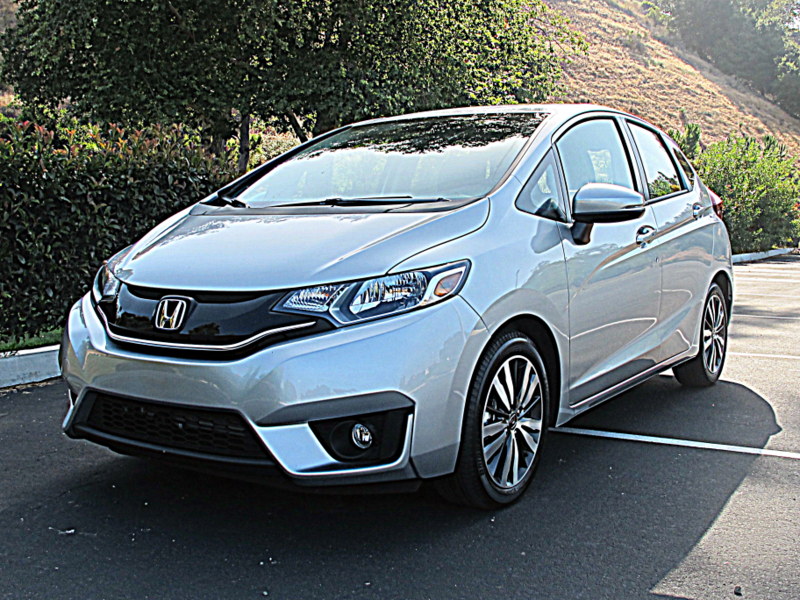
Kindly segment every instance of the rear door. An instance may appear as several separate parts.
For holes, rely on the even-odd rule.
[[[707,288],[713,248],[712,224],[713,220],[710,203],[703,195],[697,182],[695,173],[677,147],[657,130],[637,121],[628,120],[627,125],[636,148],[641,170],[646,183],[648,203],[652,210],[659,230],[652,243],[661,264],[662,294],[657,329],[660,342],[656,357],[657,361],[665,361],[688,350],[696,335],[696,328]]]
[[[588,244],[580,245],[568,236],[563,241],[570,292],[570,402],[573,406],[591,402],[601,393],[650,368],[654,363],[653,351],[659,345],[652,334],[658,316],[661,279],[657,257],[647,242],[636,241],[656,232],[656,222],[650,207],[639,219],[628,222],[595,224]],[[581,121],[558,135],[555,143],[570,201],[585,183],[611,183],[642,191],[633,158],[622,134],[622,124],[614,115]]]

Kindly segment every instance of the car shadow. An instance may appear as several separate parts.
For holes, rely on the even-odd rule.
[[[18,501],[0,512],[7,537],[0,552],[9,563],[0,592],[10,592],[11,575],[25,593],[7,597],[38,597],[57,586],[61,598],[389,598],[585,598],[642,599],[665,598],[650,591],[687,556],[712,525],[758,457],[737,454],[607,440],[552,433],[533,485],[521,501],[502,511],[481,512],[446,504],[429,488],[407,495],[313,495],[292,493],[111,454],[88,443],[52,439],[64,465],[64,452],[74,455],[73,468],[55,472],[44,460],[31,493],[37,501]],[[569,425],[761,447],[779,430],[770,403],[745,386],[724,381],[702,391],[687,390],[668,377],[659,377],[573,421]]]

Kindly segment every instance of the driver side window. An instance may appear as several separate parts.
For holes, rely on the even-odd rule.
[[[610,119],[595,119],[577,125],[571,129],[556,142],[570,198],[583,186],[588,183],[607,183],[635,189],[635,185],[626,151],[621,139],[616,123]]]

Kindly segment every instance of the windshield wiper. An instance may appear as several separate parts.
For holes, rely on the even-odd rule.
[[[248,204],[234,197],[217,194],[216,196],[207,202],[204,202],[204,204],[215,206],[230,206],[236,208],[251,208]]]
[[[376,196],[345,198],[341,197],[333,197],[320,200],[273,205],[275,207],[310,206],[362,206],[405,203],[405,199],[409,203],[427,203],[432,202],[449,201],[445,198],[427,198],[421,199],[408,195],[400,195],[396,196]]]

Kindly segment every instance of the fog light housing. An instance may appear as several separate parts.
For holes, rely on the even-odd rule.
[[[408,416],[412,410],[408,408],[309,422],[310,427],[327,452],[338,461],[357,464],[362,466],[382,464],[395,460],[401,453],[406,431]]]
[[[371,447],[373,443],[373,438],[372,433],[368,427],[360,423],[356,423],[351,430],[351,438],[355,446],[361,450],[365,450]]]

